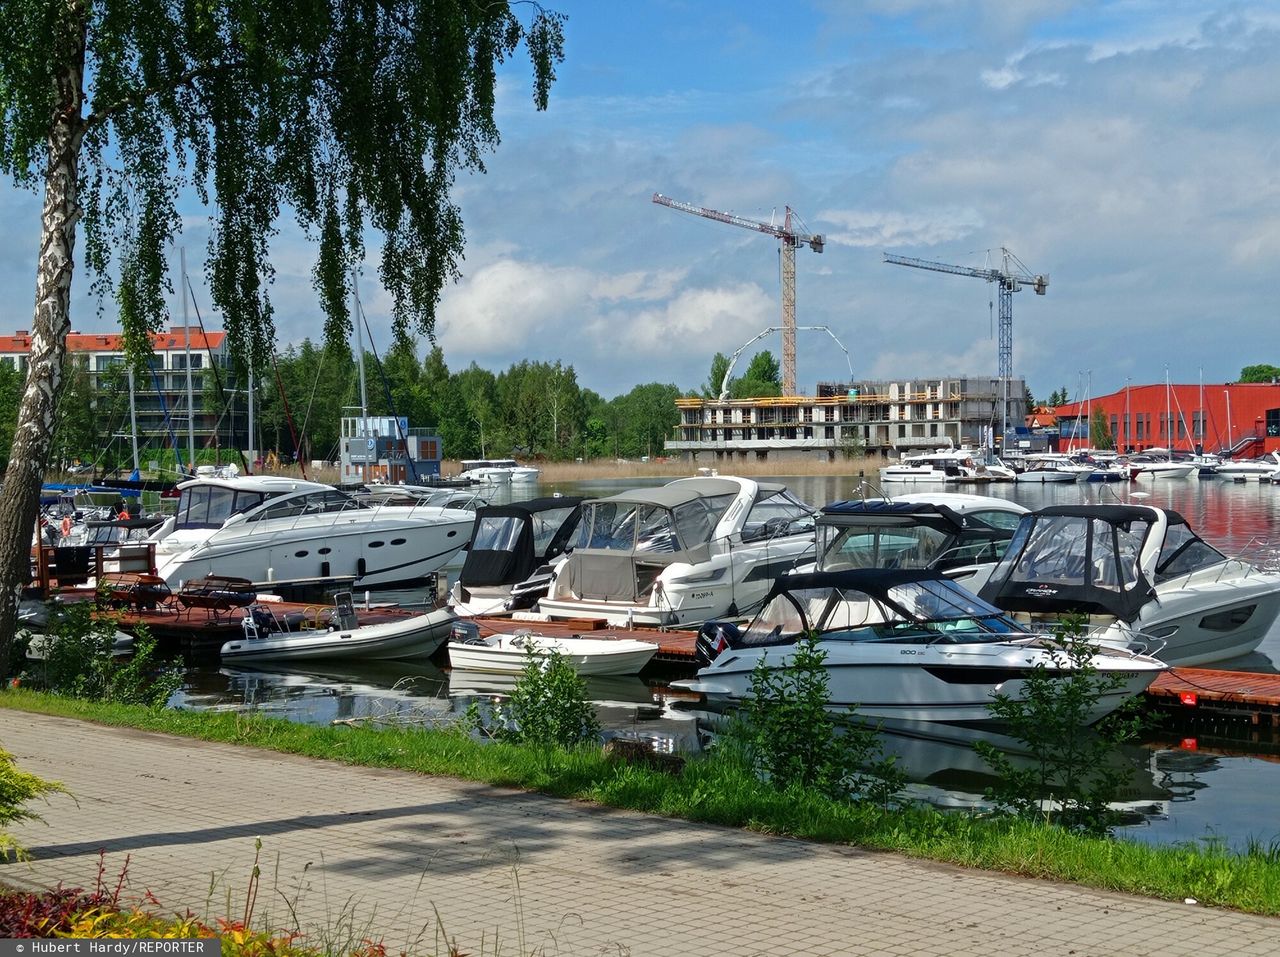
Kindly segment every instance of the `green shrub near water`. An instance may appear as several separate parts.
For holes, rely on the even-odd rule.
[[[1119,820],[1113,806],[1128,771],[1113,759],[1121,745],[1136,740],[1144,722],[1135,697],[1095,726],[1086,725],[1102,697],[1124,686],[1122,675],[1100,673],[1091,661],[1098,648],[1087,640],[1083,616],[1066,616],[1057,627],[1051,663],[1039,662],[1025,679],[1021,698],[998,693],[989,707],[992,717],[1005,726],[1006,733],[1023,743],[1031,760],[1023,765],[987,741],[976,742],[974,747],[995,772],[1000,782],[986,793],[1000,811],[1027,819],[1042,819],[1069,828],[1102,836]]]
[[[779,789],[810,788],[828,797],[871,801],[888,806],[907,779],[892,757],[884,757],[877,730],[855,723],[853,712],[838,719],[830,710],[829,676],[825,667],[825,652],[818,647],[815,635],[802,636],[788,651],[784,665],[772,667],[765,655],[753,670],[749,697],[730,725],[729,744],[741,747],[749,764]]]
[[[530,643],[526,646],[524,667],[505,705],[495,715],[481,716],[478,707],[469,710],[467,723],[496,739],[539,748],[570,748],[599,738],[601,729],[594,707],[587,698],[585,681],[558,651],[540,651]]]
[[[118,657],[113,650],[117,632],[117,620],[113,615],[98,609],[90,602],[74,602],[65,604],[51,603],[48,625],[42,641],[43,658],[28,662],[19,680],[59,695],[106,702],[163,707],[181,685],[182,674],[176,663],[158,660],[156,641],[143,626],[136,631],[132,654]]]

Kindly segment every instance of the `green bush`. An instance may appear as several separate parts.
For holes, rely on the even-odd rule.
[[[488,721],[487,733],[502,740],[539,747],[569,748],[599,738],[601,728],[593,705],[587,700],[585,681],[558,651],[542,652],[529,644],[523,670],[497,721]],[[470,711],[470,719],[475,726],[485,725],[477,709]]]
[[[1023,744],[1031,761],[1019,762],[985,740],[973,745],[1000,779],[986,794],[1000,811],[1028,819],[1046,819],[1066,827],[1094,834],[1106,834],[1119,817],[1110,809],[1129,773],[1117,756],[1118,748],[1136,738],[1144,724],[1136,697],[1093,727],[1086,724],[1101,698],[1124,685],[1122,675],[1101,675],[1091,660],[1097,649],[1085,635],[1085,619],[1079,615],[1066,617],[1057,627],[1051,663],[1039,662],[1024,681],[1021,699],[998,693],[988,708],[994,718],[1005,726],[1008,734]]]
[[[8,827],[14,823],[26,820],[40,820],[39,815],[25,807],[28,802],[51,793],[66,792],[61,784],[44,780],[17,767],[11,754],[0,748],[0,859],[26,858],[25,850],[8,832]]]
[[[906,781],[894,758],[884,756],[877,731],[855,722],[856,714],[851,711],[838,719],[831,711],[825,656],[813,635],[800,638],[790,652],[785,665],[774,669],[763,655],[752,675],[750,695],[730,730],[730,741],[742,747],[750,764],[781,790],[795,786],[812,789],[831,797],[873,801],[883,805],[890,803]]]
[[[90,601],[51,605],[47,629],[43,641],[43,659],[29,662],[21,680],[59,695],[120,704],[138,704],[162,708],[181,684],[181,672],[176,662],[158,660],[156,640],[143,628],[138,628],[131,656],[117,656],[113,652],[117,629],[117,618],[95,608]]]

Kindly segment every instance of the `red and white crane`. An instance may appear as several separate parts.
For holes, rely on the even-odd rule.
[[[782,329],[783,341],[782,372],[782,391],[784,396],[794,396],[796,392],[795,334],[796,330],[795,299],[795,249],[801,245],[807,245],[815,252],[822,253],[825,241],[821,235],[808,233],[799,218],[789,206],[785,208],[784,223],[780,226],[678,201],[656,192],[651,199],[655,203],[724,223],[771,235],[780,241],[782,284]]]

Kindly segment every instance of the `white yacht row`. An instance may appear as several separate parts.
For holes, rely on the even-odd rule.
[[[1017,691],[1025,671],[1054,656],[1050,622],[1069,610],[1087,615],[1097,668],[1124,674],[1126,694],[1136,693],[1168,664],[1206,664],[1255,650],[1280,613],[1280,577],[1226,556],[1199,538],[1177,512],[1145,505],[1054,506],[1033,511],[1004,499],[942,491],[834,502],[816,511],[780,484],[719,475],[688,478],[599,498],[553,497],[471,510],[378,491],[368,501],[319,483],[268,476],[204,477],[181,484],[177,512],[153,534],[160,575],[171,587],[209,575],[238,575],[246,584],[308,579],[350,579],[357,588],[422,579],[468,546],[448,610],[362,625],[341,602],[325,626],[299,624],[257,609],[245,617],[245,635],[223,648],[228,657],[397,657],[427,653],[451,638],[460,657],[503,672],[529,647],[546,649],[568,640],[540,622],[601,619],[611,626],[705,627],[698,644],[702,667],[690,688],[733,697],[741,694],[758,659],[783,662],[797,635],[817,629],[827,654],[836,704],[857,702],[866,716],[931,721],[982,720],[992,690]],[[641,647],[571,645],[583,670],[640,667],[657,648]],[[486,637],[454,627],[459,616],[518,616]]]

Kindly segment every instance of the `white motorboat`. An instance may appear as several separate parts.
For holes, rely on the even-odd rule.
[[[1040,665],[1052,675],[1068,673],[1074,665],[1051,634],[1030,631],[950,580],[930,571],[876,569],[790,575],[776,582],[764,607],[744,632],[727,622],[709,622],[698,632],[697,653],[701,666],[695,679],[673,685],[733,701],[748,698],[756,666],[785,668],[798,637],[815,633],[827,675],[831,709],[855,709],[861,718],[932,722],[988,722],[994,720],[989,708],[996,693],[1018,699],[1025,694],[1025,678]],[[1089,660],[1102,679],[1119,678],[1118,687],[1102,693],[1087,721],[1092,724],[1144,690],[1167,665],[1131,650],[1100,648]]]
[[[354,587],[363,588],[415,581],[440,568],[465,546],[474,522],[475,512],[431,505],[368,505],[328,485],[295,479],[269,476],[241,476],[229,478],[200,478],[181,484],[178,511],[149,539],[156,544],[158,572],[171,586],[209,574],[231,574],[261,583],[326,578],[354,578]]]
[[[793,496],[785,486],[738,477],[718,476],[679,479],[660,487],[642,488],[583,503],[583,515],[569,553],[558,562],[547,596],[540,599],[536,610],[552,618],[602,618],[616,624],[672,625],[698,623],[712,618],[750,614],[767,593],[774,579],[813,556],[815,510]]]
[[[525,628],[509,633],[499,633],[482,637],[474,623],[461,622],[453,628],[454,636],[448,641],[448,653],[451,667],[469,672],[509,674],[522,672],[532,657],[545,656],[552,652],[558,653],[576,671],[583,676],[632,675],[642,670],[659,648],[658,644],[631,639],[611,639],[539,635]]]
[[[488,485],[533,482],[537,481],[541,470],[531,466],[523,466],[513,459],[475,459],[461,461],[463,470],[458,477]]]
[[[866,499],[834,502],[824,507],[817,519],[817,563],[797,569],[797,573],[868,568],[904,568],[937,570],[973,591],[982,585],[1002,554],[1028,508],[1003,498],[948,492],[922,492],[882,499]]]
[[[1140,457],[1130,458],[1130,467],[1137,469],[1137,477],[1147,477],[1155,479],[1180,479],[1189,477],[1199,472],[1199,467],[1193,463],[1170,460],[1144,460]]]
[[[1024,470],[1016,475],[1016,481],[1022,483],[1074,483],[1083,478],[1083,474],[1093,469],[1084,469],[1065,454],[1053,453],[1026,456]]]
[[[1247,562],[1227,557],[1198,537],[1176,511],[1145,505],[1104,504],[1046,507],[1025,516],[1010,545],[980,593],[983,599],[1007,612],[1052,618],[1071,611],[1088,615],[1096,639],[1119,646],[1151,648],[1151,653],[1172,665],[1199,665],[1240,656],[1255,650],[1280,613],[1280,575],[1262,571]]]
[[[1268,455],[1258,459],[1230,460],[1221,461],[1214,470],[1217,475],[1227,478],[1235,479],[1240,478],[1258,480],[1265,477],[1269,478],[1280,469],[1280,453],[1274,451]]]
[[[578,526],[583,498],[579,496],[555,496],[479,509],[463,565],[450,593],[450,603],[460,616],[506,616],[517,610],[532,608],[547,591],[553,571],[551,563],[563,554]]]
[[[943,484],[975,480],[980,474],[976,450],[965,448],[945,448],[931,451],[911,453],[902,456],[898,463],[880,469],[881,484],[895,483],[906,483]],[[998,477],[993,472],[989,477],[994,480]],[[1005,475],[998,476],[1003,480]]]
[[[224,660],[349,659],[376,660],[429,657],[449,636],[456,617],[449,609],[438,609],[428,613],[381,623],[361,625],[351,603],[349,593],[340,593],[328,624],[323,627],[303,627],[310,622],[292,623],[278,619],[266,605],[254,605],[243,620],[244,636],[222,644],[221,656]]]

